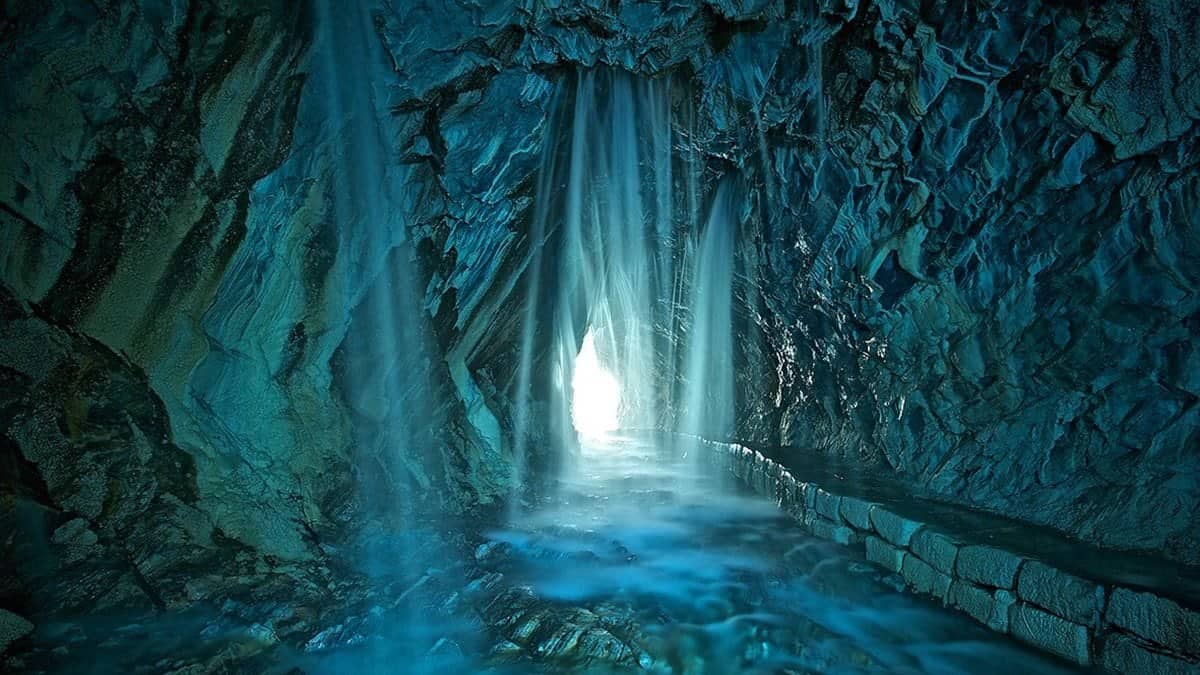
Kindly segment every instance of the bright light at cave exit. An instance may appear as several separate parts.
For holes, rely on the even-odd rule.
[[[577,432],[583,437],[602,437],[617,428],[620,396],[618,384],[612,373],[602,367],[597,354],[593,334],[589,329],[575,362],[572,386],[572,421]]]

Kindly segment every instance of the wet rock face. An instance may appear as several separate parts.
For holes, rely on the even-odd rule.
[[[14,314],[2,340],[6,461],[18,468],[4,494],[62,513],[44,533],[71,563],[110,554],[108,517],[163,509],[186,535],[173,556],[204,560],[215,532],[221,561],[243,547],[298,566],[322,558],[318,542],[343,536],[371,513],[403,519],[421,505],[457,512],[491,507],[510,490],[507,445],[535,178],[559,82],[577,66],[609,66],[691,82],[697,118],[690,144],[713,165],[736,168],[750,187],[739,246],[739,435],[862,458],[865,470],[897,471],[938,496],[1053,525],[1101,544],[1157,550],[1199,562],[1197,414],[1197,117],[1200,113],[1197,16],[1184,2],[1119,3],[1093,9],[1069,5],[727,1],[688,3],[387,3],[348,13],[264,2],[19,5],[0,30],[5,57],[0,85],[0,276]],[[146,414],[116,431],[70,407],[108,405],[119,418],[125,393],[37,394],[62,362],[103,381],[134,379]],[[137,471],[99,483],[73,475],[108,475],[104,449],[148,457]],[[58,351],[43,363],[15,364],[22,343],[50,334]],[[414,430],[395,423],[415,410],[427,424]]]
[[[5,500],[0,516],[5,532],[3,590],[6,604],[42,613],[141,611],[183,607],[199,597],[207,584],[227,591],[238,584],[237,574],[251,575],[262,558],[227,538],[200,507],[195,460],[172,442],[165,410],[141,371],[91,338],[66,331],[34,314],[6,295],[0,295],[0,378],[4,383],[0,406],[7,423],[0,441],[7,470],[3,484]],[[209,577],[217,569],[226,573]]]
[[[15,7],[4,33],[4,157],[0,164],[0,231],[4,242],[3,283],[13,302],[38,319],[14,323],[6,332],[4,366],[17,369],[30,387],[5,417],[5,432],[49,489],[48,507],[94,519],[115,509],[139,518],[155,491],[145,486],[165,480],[187,484],[187,494],[170,493],[227,532],[292,559],[310,553],[296,524],[303,516],[265,503],[288,503],[282,481],[265,478],[254,462],[230,461],[238,444],[228,437],[241,421],[230,418],[222,430],[195,414],[214,392],[192,374],[207,353],[235,351],[233,344],[219,344],[204,324],[229,270],[252,246],[249,186],[265,177],[290,152],[293,126],[304,77],[299,70],[306,42],[302,16],[272,12],[270,3],[25,4]],[[69,399],[61,388],[33,394],[59,362],[84,362],[85,378],[124,378],[127,370],[144,373],[149,397],[158,401],[154,431],[109,433],[103,425],[123,423],[127,402],[83,385]],[[10,361],[26,341],[47,333],[63,336],[60,350],[18,365]],[[131,474],[88,468],[114,460],[104,453],[147,455],[155,470]],[[90,445],[58,445],[35,438],[59,433],[54,418],[64,416],[73,423],[72,436],[95,439]],[[59,467],[92,477],[59,480]],[[171,451],[156,446],[169,434],[175,436]],[[185,546],[173,555],[192,557]]]
[[[760,283],[778,330],[769,332],[783,379],[780,441],[878,462],[941,497],[1048,524],[1103,545],[1150,549],[1183,560],[1200,561],[1197,510],[1197,335],[1196,259],[1200,238],[1194,206],[1200,191],[1196,119],[1200,113],[1200,57],[1191,46],[1200,35],[1197,14],[1184,3],[1157,2],[1086,9],[1049,3],[1024,9],[927,3],[911,8],[885,3],[866,5],[825,45],[824,92],[828,100],[827,129],[807,147],[788,139],[776,146],[769,177],[782,187],[776,201],[766,200],[767,253]]]
[[[422,506],[452,513],[494,504],[507,491],[507,381],[517,331],[514,287],[529,257],[522,230],[558,67],[581,59],[662,64],[683,62],[694,45],[671,40],[685,33],[700,41],[717,22],[706,9],[674,10],[651,41],[629,32],[603,10],[516,11],[508,2],[436,11],[402,4],[345,8],[260,2],[17,3],[0,24],[3,76],[0,80],[0,270],[6,314],[0,348],[3,406],[5,542],[13,531],[40,545],[4,553],[24,565],[3,579],[3,595],[48,611],[129,605],[162,606],[223,591],[202,583],[181,591],[181,568],[236,572],[240,565],[298,566],[325,559],[319,543],[345,538],[372,516],[401,522]],[[42,567],[77,582],[73,588],[43,588]]]

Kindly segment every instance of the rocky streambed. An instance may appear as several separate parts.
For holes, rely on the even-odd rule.
[[[767,500],[748,494],[676,444],[639,438],[619,438],[585,445],[583,453],[559,481],[498,524],[444,523],[438,528],[376,535],[355,551],[335,552],[331,559],[354,564],[355,572],[336,575],[322,606],[304,606],[281,585],[256,597],[183,613],[100,617],[39,627],[39,645],[26,659],[28,669],[66,672],[469,672],[825,673],[874,671],[923,673],[1068,672],[1070,667],[1027,649],[929,601],[901,592],[901,580],[844,548],[809,535]]]

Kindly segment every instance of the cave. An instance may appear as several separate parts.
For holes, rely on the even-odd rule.
[[[1103,673],[1200,673],[1200,12],[1191,0],[996,3],[992,0],[348,0],[13,0],[0,13],[0,671],[16,673]]]

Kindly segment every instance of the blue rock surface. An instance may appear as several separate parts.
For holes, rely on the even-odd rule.
[[[690,145],[705,167],[737,172],[748,189],[738,245],[738,437],[859,460],[863,471],[899,474],[923,494],[1057,528],[1088,542],[1200,564],[1200,91],[1200,15],[1187,0],[1103,3],[674,1],[367,3],[147,2],[18,3],[0,31],[0,267],[5,320],[0,340],[4,453],[21,472],[5,489],[51,514],[29,526],[46,538],[71,522],[54,554],[82,580],[52,602],[98,607],[111,572],[132,603],[182,604],[220,590],[183,587],[183,570],[202,564],[231,574],[270,563],[299,579],[318,579],[328,551],[367,524],[496,511],[512,491],[513,391],[533,240],[534,181],[575,69],[614,68],[680,83],[675,115],[692,114]],[[127,415],[116,423],[86,414],[97,406]],[[40,362],[28,352],[41,339],[52,345]],[[106,451],[137,458],[118,471]],[[537,337],[538,364],[550,341]]]

